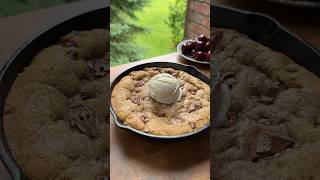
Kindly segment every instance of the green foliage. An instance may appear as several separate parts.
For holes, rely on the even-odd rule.
[[[8,16],[13,15],[24,12],[48,7],[65,3],[74,1],[78,1],[76,0],[0,0],[0,16]]]
[[[174,2],[169,5],[170,14],[169,15],[167,23],[171,30],[172,39],[172,43],[176,46],[183,38],[184,28],[184,24],[186,12],[186,0],[175,0]]]
[[[172,3],[176,0],[150,0],[149,5],[142,10],[136,13],[138,20],[133,22],[136,24],[149,30],[147,32],[136,34],[133,39],[133,43],[137,44],[140,46],[145,48],[147,50],[140,56],[144,57],[140,59],[145,59],[166,54],[171,53],[176,51],[176,46],[172,45],[171,38],[171,34],[169,26],[166,23],[169,15],[169,11],[168,4]]]
[[[111,17],[110,30],[110,62],[111,66],[133,61],[140,59],[142,54],[145,50],[141,47],[132,43],[132,39],[137,33],[141,33],[145,31],[145,29],[135,24],[130,22],[130,20],[137,20],[137,16],[135,15],[136,11],[140,11],[148,4],[149,0],[112,0],[111,2],[110,19]]]

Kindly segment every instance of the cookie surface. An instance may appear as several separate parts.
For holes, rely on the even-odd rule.
[[[61,38],[58,44],[47,47],[36,55],[30,65],[23,70],[17,77],[5,102],[4,117],[4,129],[7,141],[14,158],[26,176],[36,180],[49,179],[79,179],[94,180],[99,176],[108,176],[109,122],[109,115],[105,112],[107,91],[106,85],[108,81],[107,64],[108,37],[106,29],[95,29],[90,31],[72,32]]]
[[[320,147],[320,78],[295,62],[284,54],[277,52],[254,41],[245,35],[230,29],[213,28],[211,35],[216,42],[216,53],[214,59],[218,62],[223,82],[228,85],[231,91],[232,104],[226,121],[223,127],[211,129],[210,135],[212,158],[211,177],[220,180],[249,180],[262,179],[266,180],[281,179],[312,179],[320,177],[319,167],[320,163],[320,157],[318,151]]]
[[[209,123],[210,107],[210,90],[208,85],[197,78],[185,72],[169,68],[150,67],[139,71],[134,71],[124,77],[117,83],[112,92],[111,101],[114,110],[119,118],[124,124],[132,127],[138,130],[158,135],[167,135],[165,136],[185,134],[201,128]],[[167,73],[176,77],[180,82],[182,93],[181,98],[176,102],[169,105],[158,103],[150,97],[150,92],[148,83],[151,78],[160,73]]]

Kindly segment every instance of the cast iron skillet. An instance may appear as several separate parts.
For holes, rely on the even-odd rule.
[[[319,50],[315,48],[307,42],[296,36],[280,25],[277,21],[270,17],[259,13],[255,13],[218,5],[212,5],[211,8],[211,16],[210,20],[211,26],[228,28],[236,30],[242,33],[246,34],[252,39],[276,51],[284,53],[298,64],[305,67],[310,71],[320,76],[320,54]]]
[[[40,33],[27,42],[19,49],[16,52],[2,68],[0,72],[0,129],[0,137],[1,141],[0,146],[0,157],[9,172],[14,180],[24,179],[28,179],[17,165],[15,161],[12,156],[7,144],[6,137],[4,133],[3,120],[3,114],[4,104],[5,100],[16,77],[18,73],[22,72],[24,67],[28,66],[31,62],[33,58],[38,52],[47,47],[58,42],[59,38],[68,33],[74,30],[88,30],[96,28],[109,28],[109,6],[107,2],[105,7],[92,11],[84,13],[81,15],[71,18],[46,29],[46,30]]]
[[[192,66],[175,63],[165,62],[153,62],[151,63],[147,63],[138,65],[130,68],[126,70],[121,73],[112,81],[111,86],[111,93],[115,86],[123,77],[127,75],[131,72],[134,71],[141,70],[147,67],[166,67],[184,71],[198,78],[204,82],[210,85],[210,81],[208,77],[202,73],[196,68]],[[195,131],[185,134],[173,136],[161,136],[152,134],[137,130],[133,128],[122,123],[120,119],[117,116],[113,109],[112,104],[110,104],[110,111],[113,118],[117,126],[125,129],[130,130],[141,135],[146,136],[151,138],[167,140],[172,139],[177,139],[187,137],[193,135],[202,131],[206,129],[209,125],[209,124]]]

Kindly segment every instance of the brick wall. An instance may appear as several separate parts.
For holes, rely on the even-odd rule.
[[[185,25],[184,39],[190,39],[195,37],[198,35],[203,34],[209,37],[210,33],[210,0],[188,0],[187,11]]]

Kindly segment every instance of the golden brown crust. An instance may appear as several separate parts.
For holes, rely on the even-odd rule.
[[[198,129],[208,124],[210,112],[210,95],[209,97],[210,90],[208,85],[197,78],[185,72],[179,70],[175,70],[171,68],[160,68],[152,67],[137,71],[132,71],[129,75],[122,78],[119,83],[117,83],[112,92],[111,99],[112,105],[117,115],[123,122],[125,124],[139,130],[153,134],[160,135],[178,135],[188,133]],[[181,81],[182,97],[177,103],[169,105],[159,103],[152,99],[150,95],[148,83],[151,78],[160,73],[167,73],[173,75]]]

